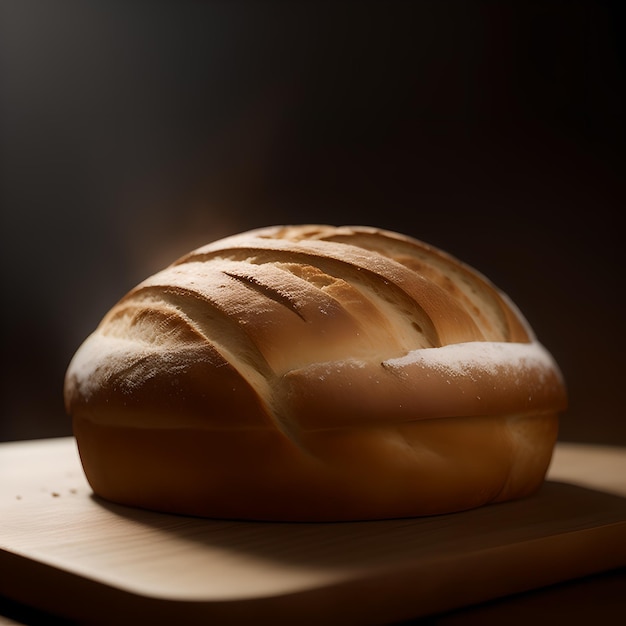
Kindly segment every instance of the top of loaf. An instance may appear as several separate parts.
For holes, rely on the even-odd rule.
[[[290,350],[278,349],[281,344],[292,346],[291,341],[281,342],[280,336],[288,336],[291,326],[301,342],[305,333],[313,339],[307,349],[331,351],[330,358],[334,359],[332,334],[337,333],[343,343],[339,347],[342,357],[392,357],[419,348],[437,347],[467,341],[529,342],[533,337],[531,329],[506,296],[481,274],[447,253],[407,236],[371,227],[352,226],[302,225],[259,229],[225,238],[198,249],[180,259],[168,269],[145,282],[130,297],[140,297],[141,290],[166,282],[187,290],[193,283],[193,290],[216,303],[219,308],[260,332],[272,315],[283,316],[288,323],[270,335],[271,342],[260,350],[274,363],[269,351],[280,352],[282,359]],[[298,363],[282,363],[279,357],[275,371],[291,369]],[[306,361],[318,358],[306,351]],[[346,351],[346,341],[352,343],[353,349]]]
[[[156,381],[168,380],[175,396],[178,379],[205,364],[225,376],[223,385],[234,385],[242,396],[257,394],[268,413],[280,413],[294,392],[289,385],[300,380],[303,371],[315,372],[318,382],[328,364],[353,372],[356,366],[385,375],[396,375],[403,365],[415,369],[430,349],[462,345],[467,362],[467,348],[476,342],[512,344],[504,359],[500,350],[495,362],[493,350],[474,351],[473,359],[500,363],[532,359],[534,366],[551,375],[553,387],[560,384],[560,375],[550,357],[537,342],[526,320],[508,298],[483,275],[441,250],[410,237],[385,230],[361,226],[295,225],[264,228],[221,239],[191,252],[135,287],[110,310],[98,327],[76,354],[66,376],[66,399],[69,409],[76,403],[85,405],[105,388],[115,388],[117,394],[138,397]],[[449,349],[442,361],[451,366]],[[203,386],[198,372],[198,394]]]

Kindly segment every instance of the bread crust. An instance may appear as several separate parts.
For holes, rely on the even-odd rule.
[[[305,225],[264,228],[226,238],[195,250],[131,290],[109,312],[72,358],[65,379],[65,398],[87,478],[98,496],[124,504],[183,514],[223,518],[298,521],[325,521],[426,515],[456,511],[529,495],[543,482],[558,432],[558,417],[568,402],[561,372],[514,304],[481,274],[446,253],[407,236],[374,228]]]

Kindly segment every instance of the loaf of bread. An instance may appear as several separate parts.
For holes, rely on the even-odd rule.
[[[512,302],[484,276],[446,253],[408,236],[373,228],[296,225],[260,229],[232,236],[199,248],[137,286],[118,302],[81,346],[68,366],[64,392],[85,474],[95,494],[110,501],[141,508],[206,517],[257,520],[304,521],[364,520],[446,513],[527,496],[542,485],[557,436],[559,414],[566,408],[567,396],[560,370]]]

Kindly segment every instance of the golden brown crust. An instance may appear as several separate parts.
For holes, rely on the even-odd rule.
[[[88,479],[98,495],[127,504],[191,514],[259,519],[364,519],[447,512],[528,494],[543,481],[556,436],[557,415],[566,406],[566,393],[559,369],[513,304],[482,275],[442,251],[403,235],[371,228],[306,225],[267,228],[236,235],[200,248],[140,284],[112,308],[74,357],[66,375],[65,397]]]

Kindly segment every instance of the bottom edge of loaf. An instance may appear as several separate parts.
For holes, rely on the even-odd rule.
[[[351,521],[423,516],[462,511],[487,504],[529,496],[541,486],[550,463],[558,431],[558,415],[552,413],[529,416],[453,418],[419,421],[380,427],[302,432],[297,443],[279,431],[263,430],[142,429],[103,425],[75,415],[73,426],[83,468],[95,495],[122,505],[170,513],[221,519],[315,522]]]

